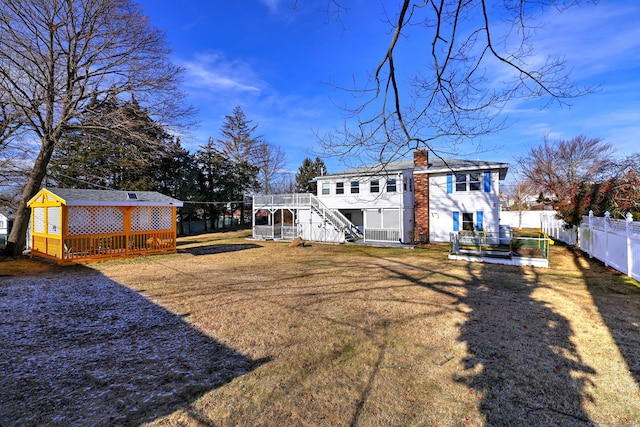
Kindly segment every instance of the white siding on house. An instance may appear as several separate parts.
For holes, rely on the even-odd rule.
[[[491,171],[491,188],[490,192],[485,192],[482,185],[479,191],[455,192],[455,173],[454,177],[452,193],[447,192],[447,174],[430,174],[430,241],[437,242],[448,242],[450,238],[450,233],[454,231],[454,212],[460,212],[459,225],[462,230],[462,213],[473,213],[474,224],[477,220],[477,213],[482,212],[483,229],[487,232],[499,232],[499,177],[497,171]]]
[[[402,206],[404,199],[404,193],[401,179],[402,175],[396,175],[387,177],[329,177],[318,179],[318,197],[327,207],[335,209],[362,209],[370,207],[374,205],[379,208],[396,207]],[[387,183],[388,179],[396,179],[396,192],[387,192]],[[379,192],[373,194],[370,190],[371,179],[377,179],[379,183]],[[351,193],[351,181],[359,181],[359,191],[356,195]],[[344,185],[344,194],[336,194],[336,184],[341,181]],[[326,188],[325,184],[329,184],[329,194],[323,194],[322,188]]]
[[[4,215],[1,212],[0,215],[0,235],[3,235],[8,234],[8,218]]]
[[[372,176],[339,175],[318,177],[318,197],[328,208],[340,210],[343,214],[347,214],[351,217],[351,221],[363,231],[367,228],[372,229],[386,229],[393,228],[398,230],[399,240],[405,243],[412,241],[414,199],[413,194],[413,175],[410,169],[397,172]],[[359,182],[357,194],[351,194],[352,181]],[[378,215],[383,215],[384,223],[380,227],[375,226]],[[394,183],[389,180],[395,180],[395,191],[388,191],[389,185]],[[338,183],[342,183],[343,194],[337,194]],[[373,188],[379,191],[371,192],[373,182]]]
[[[335,228],[326,226],[323,220],[318,214],[314,214],[310,209],[299,209],[296,224],[300,233],[300,237],[305,240],[312,241],[316,241],[340,243],[345,243],[345,235],[336,230]]]

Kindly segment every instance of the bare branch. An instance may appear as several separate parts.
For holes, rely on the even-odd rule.
[[[434,0],[420,1],[404,0],[399,6],[397,14],[389,22],[393,29],[388,47],[374,71],[370,83],[361,88],[345,89],[354,95],[356,106],[345,109],[357,122],[357,126],[347,126],[320,140],[327,154],[340,156],[343,160],[381,161],[402,157],[412,150],[425,148],[435,153],[449,151],[457,152],[459,144],[501,129],[506,121],[499,115],[507,103],[518,98],[546,98],[550,102],[565,104],[572,98],[591,92],[591,88],[578,88],[570,83],[563,58],[551,58],[539,65],[529,65],[527,60],[534,55],[530,34],[538,16],[551,6],[561,9],[577,4],[578,0],[510,0],[490,6],[486,0]],[[396,53],[408,46],[412,47],[411,63],[398,60]],[[422,63],[427,58],[428,64],[415,69],[414,62]],[[422,48],[424,39],[428,40],[428,50]],[[513,76],[506,80],[498,76]]]

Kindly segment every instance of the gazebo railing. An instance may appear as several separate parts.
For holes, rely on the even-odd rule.
[[[74,261],[119,257],[133,255],[143,255],[163,253],[171,253],[176,251],[176,244],[175,231],[149,231],[124,234],[116,234],[68,236],[64,238],[63,251],[63,260]]]

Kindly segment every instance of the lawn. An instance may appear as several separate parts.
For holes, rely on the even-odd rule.
[[[285,243],[247,240],[244,232],[203,235],[179,239],[179,253],[66,268],[44,266],[30,274],[6,261],[0,280],[0,373],[0,425],[37,425],[270,426],[503,426],[631,426],[640,424],[640,290],[638,283],[564,246],[552,246],[550,269],[522,268],[447,260],[447,244],[408,249],[314,244],[294,248]]]

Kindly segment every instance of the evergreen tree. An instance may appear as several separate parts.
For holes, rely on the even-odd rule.
[[[82,127],[64,133],[59,141],[58,149],[50,162],[49,177],[60,186],[74,188],[103,188],[127,190],[158,190],[163,177],[159,176],[162,164],[179,155],[182,149],[179,142],[172,137],[140,107],[134,98],[127,102],[118,101],[112,94],[101,100],[94,98],[81,117]]]
[[[234,166],[237,176],[243,178],[234,184],[230,192],[239,198],[243,198],[245,194],[251,193],[259,190],[258,174],[264,163],[264,147],[265,143],[260,136],[254,136],[257,125],[251,126],[252,121],[247,119],[241,107],[237,106],[233,108],[232,115],[227,115],[221,129],[222,139],[209,140],[213,148],[224,158]]]
[[[317,156],[314,162],[309,158],[305,158],[302,164],[299,168],[295,178],[296,184],[296,192],[317,194],[317,183],[312,181],[315,177],[326,175],[327,171],[325,163]]]
[[[240,106],[235,106],[231,115],[227,115],[221,129],[222,138],[215,140],[216,149],[225,157],[236,163],[246,162],[253,165],[257,165],[259,156],[259,150],[262,143],[262,137],[253,135],[258,125],[251,126],[252,121],[248,119]]]

